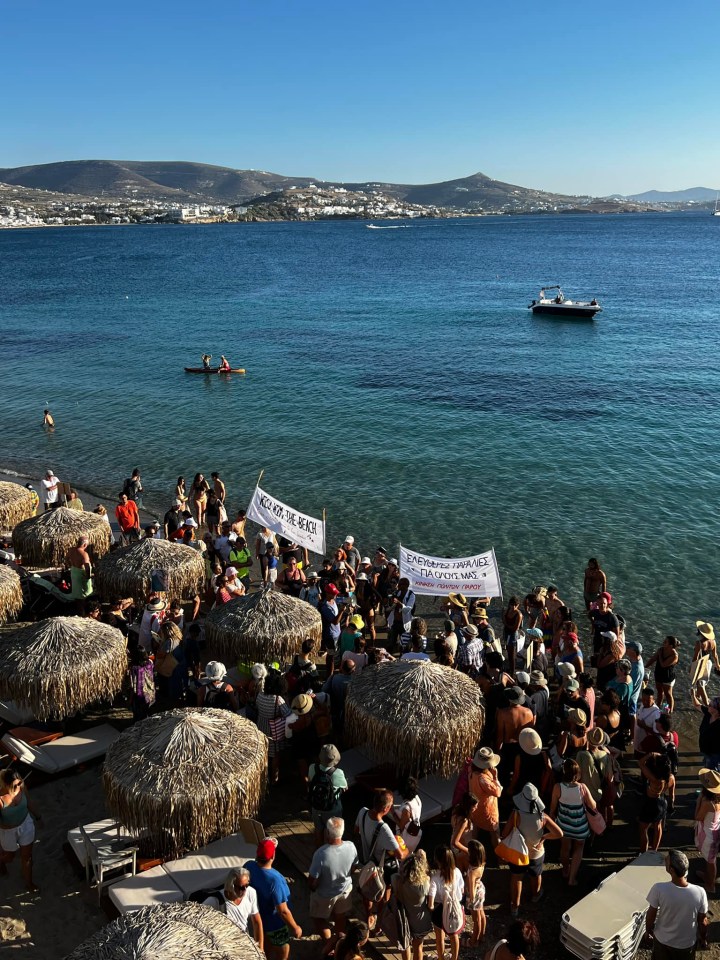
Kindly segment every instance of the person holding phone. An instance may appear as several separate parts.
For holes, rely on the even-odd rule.
[[[20,851],[22,874],[28,891],[35,892],[39,889],[33,882],[32,871],[32,850],[35,837],[35,823],[42,820],[28,794],[23,780],[11,766],[0,772],[0,875],[7,872],[6,865],[14,859],[16,851]]]

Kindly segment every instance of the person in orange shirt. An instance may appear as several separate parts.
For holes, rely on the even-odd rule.
[[[473,757],[469,779],[468,792],[477,798],[478,802],[471,814],[471,819],[475,828],[489,835],[493,850],[499,841],[499,814],[498,799],[502,793],[502,786],[499,782],[497,768],[501,758],[488,747],[479,748]]]
[[[138,509],[136,503],[128,498],[127,493],[121,492],[119,495],[119,503],[115,510],[115,515],[119,525],[121,534],[121,542],[124,546],[139,539],[140,527],[140,521]]]

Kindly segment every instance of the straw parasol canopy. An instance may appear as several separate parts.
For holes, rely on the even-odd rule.
[[[111,537],[111,530],[107,521],[95,513],[73,510],[64,507],[60,507],[23,521],[16,526],[12,534],[13,548],[27,566],[60,566],[64,564],[68,550],[76,546],[80,537],[87,536],[95,558],[103,556],[110,549]]]
[[[261,591],[234,599],[210,612],[206,619],[205,631],[216,655],[229,662],[252,659],[268,662],[290,660],[300,649],[303,640],[307,638],[320,642],[322,634],[322,621],[318,610],[306,602],[271,590]]]
[[[131,830],[143,833],[143,842],[154,855],[174,856],[238,831],[241,819],[255,816],[265,791],[267,775],[267,739],[252,722],[226,710],[192,708],[176,709],[153,715],[127,729],[108,751],[103,771],[103,782],[108,810]]]
[[[485,710],[480,689],[474,681],[456,670],[427,661],[398,661],[367,667],[352,679],[348,689],[345,710],[346,731],[353,742],[368,745],[379,760],[392,763],[405,772],[448,777],[457,772],[468,755],[472,755],[483,731]]]
[[[20,522],[28,518],[32,517],[34,508],[31,494],[27,488],[17,483],[2,481],[0,485],[0,529],[8,530],[13,528]]]
[[[0,696],[29,705],[38,720],[57,719],[73,715],[85,706],[98,700],[112,700],[120,690],[127,668],[126,640],[118,629],[88,618],[74,617],[55,617],[13,630],[4,630],[0,636]]]
[[[221,911],[189,901],[184,901],[142,908],[135,912],[123,915],[91,936],[67,956],[64,960],[263,960],[265,955],[250,936],[242,931]]]
[[[128,546],[114,551],[102,559],[96,566],[96,585],[102,597],[114,595],[132,597],[143,603],[151,591],[151,579],[153,571],[160,570],[165,573],[167,593],[178,599],[192,599],[200,592],[205,573],[205,564],[199,552],[182,544],[149,538],[144,538]]]
[[[15,619],[21,611],[24,602],[21,581],[19,576],[11,567],[3,565],[0,569],[0,623]]]

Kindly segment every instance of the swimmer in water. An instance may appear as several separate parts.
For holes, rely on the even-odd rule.
[[[55,426],[55,422],[53,417],[49,410],[50,409],[45,409],[44,412],[43,426],[50,430],[54,430]]]

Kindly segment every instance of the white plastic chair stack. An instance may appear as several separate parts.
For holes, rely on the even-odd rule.
[[[648,906],[646,898],[652,884],[668,880],[662,854],[651,851],[641,855],[620,871],[605,879],[598,888],[569,909],[562,917],[560,939],[565,948],[581,960],[631,960],[639,948],[644,930],[644,919]]]

